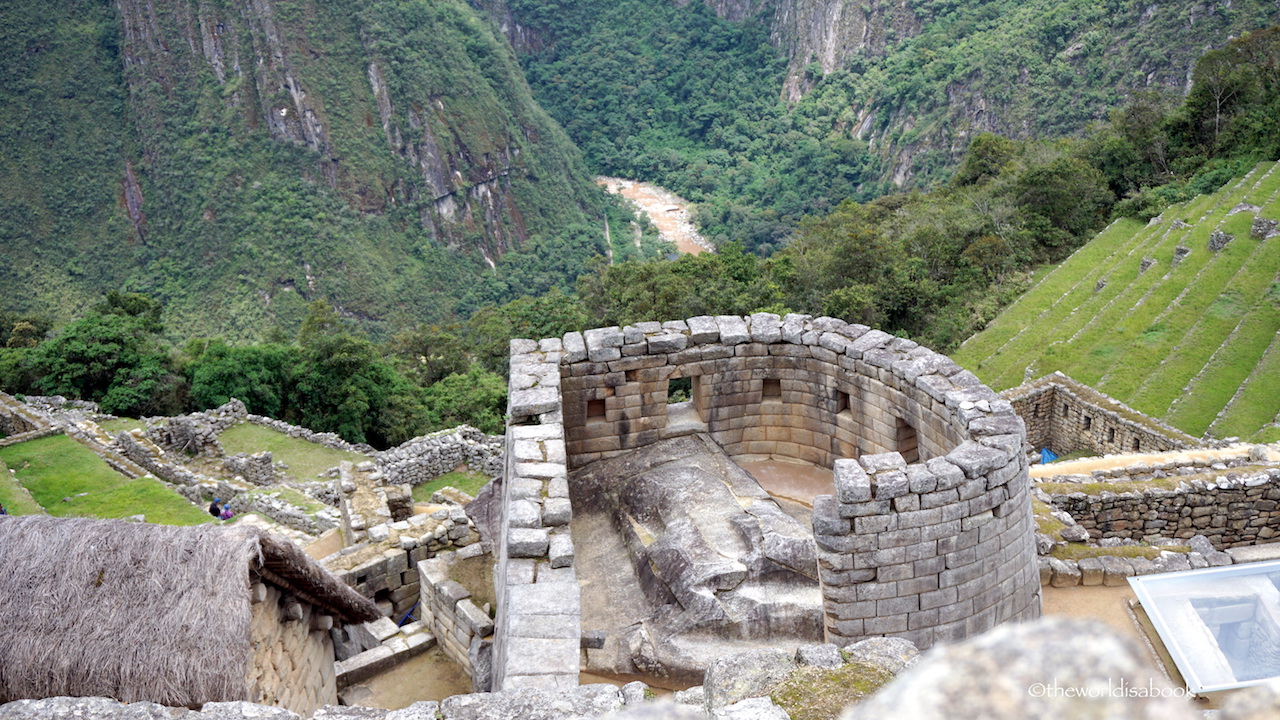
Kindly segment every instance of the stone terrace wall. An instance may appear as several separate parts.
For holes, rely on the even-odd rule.
[[[1095,539],[1114,537],[1149,541],[1159,538],[1184,539],[1203,534],[1219,549],[1269,542],[1280,536],[1280,467],[1251,473],[1231,474],[1211,482],[1195,479],[1174,490],[1153,488],[1138,492],[1087,494],[1081,492],[1052,496],[1052,505],[1067,512]]]
[[[559,387],[563,405],[555,407],[556,378],[512,367],[513,401],[564,418],[568,466],[575,467],[683,433],[708,432],[730,455],[792,457],[836,468],[836,495],[816,498],[814,520],[828,638],[843,645],[866,635],[900,635],[923,647],[980,633],[1001,621],[1037,617],[1040,607],[1023,424],[1009,404],[952,361],[913,342],[836,319],[761,313],[746,317],[725,316],[589,330],[537,345],[547,360],[561,349]],[[692,398],[687,405],[668,405],[671,379],[689,378]]]
[[[1099,454],[1148,453],[1204,446],[1203,442],[1141,413],[1106,395],[1080,383],[1059,372],[1005,391],[1001,395],[1010,402],[1026,423],[1028,441],[1037,448],[1049,447],[1060,455],[1079,450],[1086,450]]]

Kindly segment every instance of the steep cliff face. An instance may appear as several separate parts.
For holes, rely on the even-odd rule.
[[[434,320],[446,316],[477,272],[533,235],[552,235],[578,222],[597,226],[603,203],[570,140],[534,102],[510,48],[466,3],[454,0],[349,3],[334,0],[71,0],[56,10],[13,3],[0,11],[12,31],[0,44],[0,55],[12,71],[0,87],[7,155],[0,158],[0,181],[16,189],[6,197],[5,251],[16,265],[0,269],[3,304],[64,318],[101,291],[122,286],[155,293],[168,304],[174,330],[259,338],[274,324],[296,323],[309,299],[327,298],[350,316],[377,324],[393,316]],[[38,163],[52,144],[66,161]]]
[[[883,55],[888,44],[914,35],[920,31],[921,22],[911,8],[908,0],[873,0],[869,2],[849,0],[777,0],[771,18],[771,36],[775,44],[786,52],[789,60],[783,95],[788,102],[796,103],[810,90],[821,76],[843,68],[857,55],[872,57]],[[715,0],[709,0],[708,4],[715,8]],[[815,73],[813,64],[821,71]]]
[[[234,111],[233,133],[265,130],[273,140],[307,149],[314,159],[314,177],[365,213],[382,213],[390,206],[414,206],[433,235],[455,245],[479,242],[479,249],[492,259],[526,239],[531,228],[547,230],[543,215],[556,215],[547,199],[519,196],[512,175],[526,176],[543,164],[578,175],[560,178],[567,195],[556,200],[585,209],[592,203],[582,196],[584,175],[568,161],[553,158],[568,151],[568,141],[531,102],[511,53],[476,20],[465,5],[446,2],[414,9],[377,2],[355,12],[335,2],[275,0],[180,1],[161,5],[150,0],[116,0],[123,22],[125,63],[131,101],[140,119],[161,117],[174,88],[211,73],[213,81],[205,90],[216,98],[196,97],[193,112]],[[144,130],[144,151],[153,163],[169,162],[161,142],[149,142]],[[378,129],[384,145],[370,142]],[[388,150],[399,162],[386,163]]]

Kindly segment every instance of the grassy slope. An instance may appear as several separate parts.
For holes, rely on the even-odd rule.
[[[418,502],[428,502],[432,494],[443,487],[452,486],[474,497],[479,491],[491,478],[479,472],[465,470],[448,473],[415,487],[412,494],[414,500]]]
[[[243,422],[224,431],[218,438],[227,454],[250,453],[261,451],[271,451],[274,461],[284,461],[288,467],[287,473],[301,480],[313,480],[322,472],[336,466],[344,460],[356,463],[370,459],[362,454],[335,450],[298,438],[294,438],[274,430],[247,422]]]
[[[52,515],[120,518],[143,513],[150,523],[192,525],[209,521],[209,516],[155,479],[147,478],[130,480],[112,470],[102,459],[72,439],[62,434],[0,448],[0,459],[16,472],[16,478],[30,493],[32,498]]]
[[[1215,435],[1253,435],[1280,412],[1279,348],[1273,340],[1280,329],[1279,260],[1276,237],[1262,242],[1249,237],[1252,213],[1227,214],[1241,201],[1262,206],[1262,217],[1280,217],[1280,167],[1264,162],[1245,177],[1215,193],[1169,209],[1149,226],[1128,220],[1114,223],[1060,266],[1044,276],[1037,285],[955,353],[955,359],[998,390],[1019,384],[1028,368],[1035,377],[1059,370],[1197,436],[1212,428]],[[1218,254],[1206,249],[1210,234],[1220,229],[1234,239]],[[1174,247],[1189,247],[1192,253],[1173,268]],[[1140,273],[1143,258],[1153,258],[1157,264]]]

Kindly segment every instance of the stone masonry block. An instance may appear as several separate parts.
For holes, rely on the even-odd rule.
[[[537,558],[546,556],[549,548],[549,535],[547,529],[513,528],[507,532],[508,553],[510,557],[521,558]]]
[[[702,344],[713,343],[719,340],[720,334],[719,328],[714,318],[707,316],[690,317],[686,322],[689,329],[689,339],[692,344]]]
[[[834,462],[834,484],[838,501],[847,504],[867,501],[872,499],[871,483],[869,477],[857,460],[851,459],[839,459]]]
[[[667,333],[650,337],[647,341],[648,353],[667,353],[676,352],[685,349],[688,343],[689,339],[687,335],[676,333]]]
[[[720,334],[720,342],[725,345],[735,345],[751,341],[750,333],[744,319],[738,316],[721,315],[715,318]]]
[[[872,484],[875,500],[889,500],[907,495],[909,491],[909,481],[905,472],[893,471],[891,472],[882,472],[875,475]]]
[[[872,473],[894,470],[906,470],[907,464],[900,453],[894,452],[864,455],[858,461],[867,472]]]
[[[778,315],[771,313],[755,313],[750,316],[750,329],[751,341],[759,343],[774,343],[782,340],[781,320]]]

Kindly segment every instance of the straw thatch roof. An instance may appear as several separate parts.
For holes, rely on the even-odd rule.
[[[195,706],[205,702],[247,699],[246,677],[250,658],[250,585],[252,572],[349,623],[379,618],[376,606],[325,571],[296,547],[248,526],[175,527],[104,520],[27,516],[0,518],[0,702],[62,695],[114,697],[125,702],[147,700],[173,706]]]

